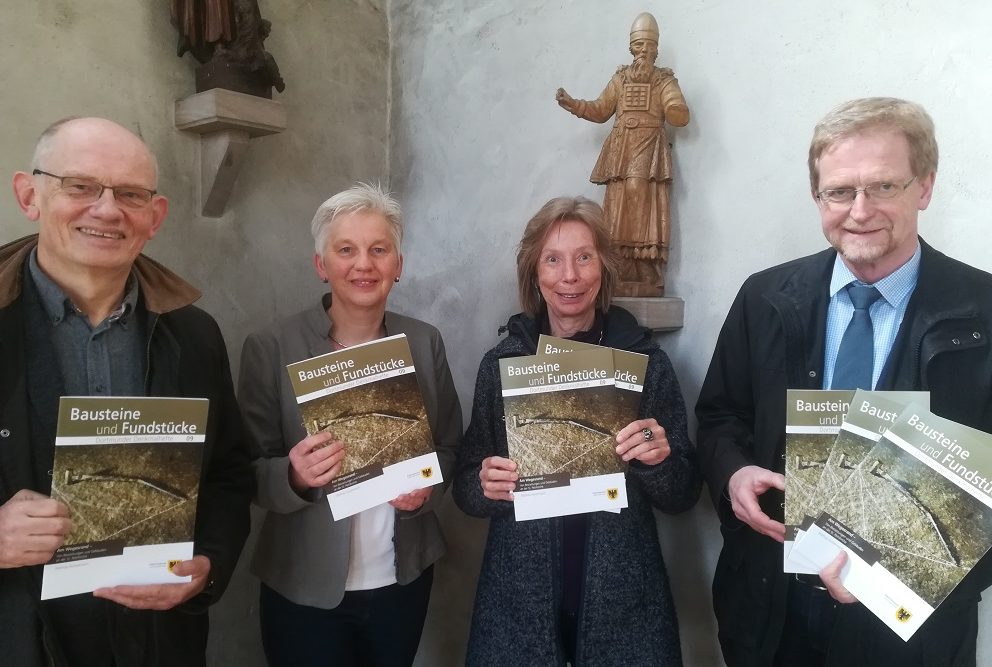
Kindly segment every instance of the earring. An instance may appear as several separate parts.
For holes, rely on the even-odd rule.
[[[327,280],[329,279],[325,277],[321,279],[321,282],[326,284],[326,283],[330,282]]]
[[[396,283],[400,282],[400,278],[399,277],[395,277],[394,279],[394,283]]]

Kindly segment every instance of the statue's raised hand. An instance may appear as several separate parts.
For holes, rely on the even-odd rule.
[[[571,112],[574,112],[576,105],[576,100],[569,95],[563,88],[558,88],[555,96],[558,103],[561,107]]]

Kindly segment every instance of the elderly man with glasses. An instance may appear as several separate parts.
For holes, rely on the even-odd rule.
[[[919,105],[890,97],[853,100],[834,109],[815,127],[808,163],[812,195],[831,249],[757,273],[744,282],[722,329],[696,408],[700,458],[722,526],[724,541],[713,584],[713,598],[725,660],[729,666],[844,665],[954,666],[976,665],[978,595],[992,582],[992,567],[985,557],[907,643],[878,620],[840,584],[843,554],[818,576],[783,574],[784,527],[782,505],[786,389],[890,389],[931,391],[931,410],[947,418],[992,432],[992,276],[941,254],[918,237],[918,214],[929,206],[934,187],[938,154],[932,119]]]
[[[0,246],[0,621],[0,654],[5,664],[31,667],[43,665],[204,665],[207,630],[206,606],[218,598],[229,580],[247,534],[254,476],[242,440],[225,344],[214,319],[192,305],[200,293],[161,265],[139,253],[160,228],[168,209],[167,199],[156,192],[157,161],[142,140],[118,124],[100,118],[74,118],[56,122],[41,135],[34,152],[32,173],[18,172],[13,177],[14,197],[27,218],[38,224],[38,234]],[[117,587],[39,602],[40,571],[72,529],[67,506],[49,496],[59,396],[200,396],[211,400],[196,516],[194,557],[174,565],[173,572],[191,580],[173,584]]]

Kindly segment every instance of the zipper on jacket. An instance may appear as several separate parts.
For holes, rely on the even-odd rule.
[[[151,350],[153,335],[157,326],[160,316],[157,314],[153,314],[151,323],[148,326],[148,330],[146,344],[146,369],[144,381],[145,393],[146,397],[150,395],[151,356]]]

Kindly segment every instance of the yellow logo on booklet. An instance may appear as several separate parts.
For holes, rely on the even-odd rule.
[[[422,477],[427,478],[433,477],[432,476],[433,472],[432,471],[432,467],[421,468],[421,473]]]
[[[913,614],[903,607],[900,607],[895,614],[897,620],[902,623],[908,622]]]
[[[172,572],[173,571],[175,566],[182,562],[182,560],[168,560],[167,563],[167,567],[168,571]]]
[[[610,500],[616,500],[619,494],[618,492],[618,488],[607,488],[607,495]]]

